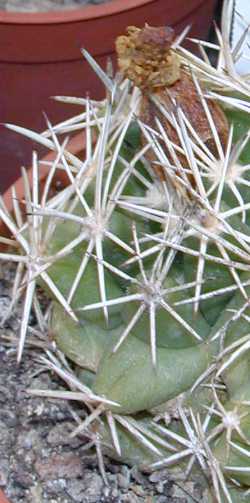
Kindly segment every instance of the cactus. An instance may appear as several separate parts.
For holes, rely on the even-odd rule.
[[[77,425],[73,435],[84,432],[96,447],[99,462],[102,468],[102,452],[148,471],[167,467],[175,473],[176,466],[185,471],[186,476],[192,478],[200,471],[213,501],[224,502],[245,501],[245,493],[250,485],[250,362],[249,307],[250,285],[249,174],[249,78],[237,76],[234,63],[240,52],[240,44],[231,55],[227,41],[231,3],[225,2],[222,26],[215,49],[219,52],[217,67],[213,68],[204,54],[207,43],[198,41],[204,59],[200,59],[183,48],[171,29],[147,27],[141,29],[130,27],[127,34],[117,39],[118,61],[121,73],[114,77],[100,69],[88,52],[83,53],[106,87],[106,98],[100,103],[89,99],[56,97],[61,101],[84,105],[83,113],[56,126],[47,123],[47,129],[42,135],[18,126],[6,125],[56,152],[43,189],[39,185],[39,173],[44,166],[33,153],[32,188],[23,169],[25,203],[17,200],[13,186],[13,214],[9,213],[1,200],[0,215],[10,232],[11,238],[0,240],[10,248],[0,254],[1,260],[13,260],[17,265],[11,309],[23,297],[23,311],[17,355],[20,362],[29,328],[29,314],[34,311],[40,331],[49,333],[53,343],[47,343],[47,355],[41,357],[41,363],[61,377],[69,389],[47,392],[48,396],[80,401],[86,409],[86,418]],[[84,129],[86,136],[85,159],[78,158],[67,150],[67,140],[59,142],[59,134]],[[67,187],[50,195],[50,186],[61,169],[68,177]],[[38,292],[42,288],[50,301],[48,308],[40,305]],[[45,390],[31,390],[30,394],[46,395]]]

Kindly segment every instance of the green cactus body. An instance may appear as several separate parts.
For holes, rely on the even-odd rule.
[[[120,408],[114,407],[114,411],[125,414],[130,414],[149,409],[176,396],[190,387],[203,371],[205,371],[211,360],[211,354],[209,345],[205,343],[184,349],[157,348],[157,368],[153,368],[149,346],[139,339],[130,335],[120,348],[115,353],[109,352],[102,358],[94,386],[94,390],[97,394],[102,395],[120,404]],[[138,380],[138,371],[142,377]]]
[[[244,299],[241,292],[237,292],[226,306],[226,309],[212,329],[210,336],[211,338],[221,330],[225,330],[224,347],[226,348],[249,333],[249,322],[250,308],[246,307],[243,314],[235,320],[232,320],[233,314],[239,312],[245,303]],[[223,379],[226,384],[229,397],[233,400],[250,400],[250,353],[248,349],[241,357],[237,359],[227,368],[223,374]],[[249,281],[249,276],[247,272],[242,275],[242,280]],[[246,294],[250,294],[250,286],[245,286]]]
[[[244,485],[249,485],[249,478],[250,464],[249,457],[240,453],[240,451],[232,448],[228,449],[227,442],[224,433],[219,439],[216,445],[213,450],[213,452],[216,458],[219,461],[227,476],[232,478],[238,482]],[[237,443],[238,446],[245,448],[249,453],[249,448],[240,443]]]
[[[87,369],[95,373],[99,366],[100,361],[107,347],[112,347],[116,340],[121,330],[120,326],[114,330],[104,329],[90,321],[84,320],[80,320],[80,323],[76,323],[70,316],[66,314],[59,304],[54,302],[53,306],[50,329],[53,338],[62,352],[72,361],[82,368]]]
[[[128,414],[149,409],[166,401],[186,390],[207,367],[213,356],[209,344],[205,343],[183,349],[157,348],[157,368],[153,367],[148,344],[131,335],[114,354],[113,348],[121,332],[122,326],[110,331],[103,329],[92,322],[83,320],[80,324],[75,323],[68,315],[63,314],[62,309],[55,304],[51,324],[51,332],[59,348],[73,361],[81,367],[97,372],[93,387],[96,393],[120,404],[120,408],[114,407],[115,412]],[[138,370],[144,376],[143,380],[137,380],[137,374]],[[192,372],[189,371],[192,364]]]
[[[214,290],[226,287],[232,283],[232,277],[227,267],[217,263],[206,262],[203,275],[204,284],[202,286],[202,293],[208,293]],[[229,292],[219,296],[220,297],[214,297],[201,301],[200,309],[204,317],[212,327],[215,323],[223,310],[233,295],[234,294]],[[197,263],[193,257],[186,255],[184,259],[185,279],[190,282],[195,280],[195,278]],[[186,242],[187,246],[192,249],[198,251],[199,245],[198,239],[190,238]],[[207,253],[217,257],[220,256],[218,251],[213,244],[209,244]]]
[[[187,329],[186,329],[163,308],[159,306],[156,312],[157,347],[167,347],[173,349],[179,349],[195,345],[197,342]],[[186,298],[186,292],[179,290],[166,294],[165,300],[176,311],[179,316],[193,328],[195,328],[196,332],[204,339],[209,335],[210,328],[200,312],[194,314],[193,306],[189,304],[177,307],[174,304],[183,300]],[[147,310],[142,316],[139,322],[133,327],[132,334],[147,343],[150,344],[149,319],[149,315]],[[122,313],[124,322],[132,318],[138,308],[138,303],[134,302],[126,304]],[[176,281],[175,275],[170,274],[162,285],[162,290],[173,289],[180,286],[184,283],[183,280]],[[141,290],[139,285],[132,285],[129,289],[129,293],[134,293]]]
[[[225,288],[232,284],[233,280],[229,267],[218,263],[207,260],[204,266],[202,292],[207,293],[211,292],[214,290]],[[224,292],[226,293],[201,301],[200,309],[203,315],[210,325],[213,327],[222,311],[233,296],[233,292]],[[184,263],[185,279],[189,282],[194,281],[197,269],[197,260],[190,255],[186,254],[184,257]],[[236,215],[228,219],[228,223],[235,231],[243,234],[249,237],[249,227],[240,220]],[[216,237],[214,241],[210,240],[207,247],[207,254],[216,258],[221,258],[221,253],[218,249],[215,241]],[[199,238],[195,237],[189,238],[185,240],[186,246],[193,250],[199,251],[201,235]],[[219,232],[219,235],[226,239],[231,246],[239,247],[239,244],[235,238],[223,232]],[[241,262],[242,260],[239,256],[231,251],[228,254],[228,259],[237,262]],[[227,206],[223,204],[223,210],[230,210]]]
[[[72,301],[72,308],[80,319],[81,317],[81,311],[78,310],[85,305],[94,302],[98,302],[100,298],[96,268],[95,260],[89,262],[84,275],[84,279],[80,282]],[[77,256],[71,255],[66,258],[62,258],[49,268],[49,273],[50,277],[65,297],[69,294],[72,283],[72,279],[76,276],[81,262]],[[108,271],[106,271],[106,277],[107,293],[110,298],[116,297],[122,294],[122,292],[118,284]],[[89,312],[84,315],[84,319],[97,323],[104,328],[106,326],[102,311],[100,309],[97,313]],[[116,306],[110,309],[110,328],[115,328],[121,324],[120,311]]]

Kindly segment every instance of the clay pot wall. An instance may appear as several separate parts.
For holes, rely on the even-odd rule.
[[[41,131],[46,127],[42,111],[46,112],[53,124],[81,111],[78,107],[58,103],[49,98],[54,95],[85,96],[87,91],[92,98],[101,98],[104,94],[103,86],[81,54],[80,47],[85,47],[104,69],[109,56],[114,62],[114,40],[118,35],[123,33],[127,25],[135,25],[142,26],[147,22],[153,25],[170,25],[181,31],[187,24],[192,24],[191,35],[203,38],[207,37],[215,6],[216,0],[114,0],[104,4],[66,11],[42,13],[11,13],[0,11],[0,123],[9,122]],[[1,126],[0,131],[0,192],[4,191],[20,174],[20,165],[30,165],[32,145],[29,140],[10,131]],[[42,154],[42,149],[36,145],[36,149]]]

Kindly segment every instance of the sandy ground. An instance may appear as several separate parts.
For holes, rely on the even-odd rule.
[[[30,12],[35,12],[39,11],[41,12],[53,10],[64,9],[75,8],[90,4],[94,5],[102,3],[109,0],[0,0],[0,9],[9,11]]]
[[[60,400],[31,397],[27,393],[27,388],[52,389],[63,388],[63,383],[49,372],[40,372],[41,368],[38,359],[43,351],[32,344],[26,347],[22,363],[17,365],[13,340],[18,332],[21,309],[19,305],[16,311],[0,331],[0,485],[12,503],[141,503],[206,503],[199,486],[192,483],[174,482],[166,470],[149,475],[139,473],[137,469],[104,458],[106,474],[108,484],[104,483],[99,471],[95,451],[85,451],[86,438],[78,436],[71,439],[69,435],[76,424],[73,418],[75,410],[81,416],[85,412],[76,404]],[[10,301],[14,270],[5,266],[0,267],[0,311],[3,315]]]

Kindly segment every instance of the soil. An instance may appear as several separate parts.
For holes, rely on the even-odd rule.
[[[47,344],[45,341],[30,338],[21,364],[17,366],[16,359],[15,343],[22,307],[18,306],[15,312],[0,331],[0,486],[12,503],[195,503],[207,503],[207,499],[201,492],[200,486],[194,483],[171,480],[166,470],[148,475],[143,474],[134,469],[104,457],[107,484],[104,483],[99,471],[95,452],[84,449],[86,440],[82,437],[70,438],[69,434],[76,424],[73,418],[75,410],[81,416],[83,412],[78,405],[59,400],[31,397],[27,392],[27,388],[52,389],[64,388],[61,382],[49,372],[40,372],[41,368],[37,358],[41,355],[41,349],[37,346]],[[0,311],[3,315],[10,302],[14,270],[5,264],[0,271]]]
[[[8,11],[29,12],[43,12],[57,10],[62,10],[75,8],[79,8],[86,5],[95,5],[107,2],[113,0],[0,0],[0,9]]]

